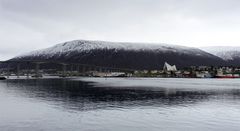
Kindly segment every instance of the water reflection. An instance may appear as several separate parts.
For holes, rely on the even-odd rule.
[[[39,100],[43,100],[48,103],[57,107],[64,108],[68,110],[70,109],[82,111],[94,110],[98,109],[125,108],[143,107],[144,108],[148,107],[177,106],[187,106],[196,104],[200,102],[208,101],[211,99],[229,99],[240,99],[240,90],[236,89],[220,90],[210,90],[206,91],[202,90],[185,90],[177,88],[170,88],[172,89],[165,88],[135,87],[96,87],[92,84],[88,82],[77,81],[73,81],[68,79],[31,79],[29,80],[19,79],[16,80],[11,80],[5,81],[7,90],[14,91],[13,93],[19,95],[23,97],[31,98]]]

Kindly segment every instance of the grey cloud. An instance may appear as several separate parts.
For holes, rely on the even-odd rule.
[[[0,53],[2,57],[6,59],[25,52],[37,49],[51,46],[57,43],[75,39],[94,39],[116,41],[160,42],[171,43],[176,44],[180,43],[189,46],[195,46],[221,44],[228,42],[233,45],[237,45],[240,40],[237,34],[240,33],[239,19],[240,7],[240,0],[0,0],[0,44],[1,48]]]

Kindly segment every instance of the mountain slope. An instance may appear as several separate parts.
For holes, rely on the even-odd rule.
[[[86,64],[101,66],[114,67],[122,68],[141,69],[161,69],[165,61],[175,65],[180,68],[195,65],[220,65],[225,62],[220,58],[196,48],[164,44],[135,43],[113,42],[98,41],[78,40],[58,44],[49,48],[31,52],[17,57],[13,58],[13,60],[54,60],[66,62],[70,62]]]
[[[211,47],[202,47],[201,49],[205,51],[215,55],[221,58],[226,61],[228,65],[239,66],[240,64],[240,47],[236,47],[224,46],[213,46]]]

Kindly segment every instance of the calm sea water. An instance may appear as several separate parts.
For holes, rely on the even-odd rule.
[[[126,78],[76,78],[74,79],[31,79],[27,80],[21,79],[13,79],[5,81],[0,81],[0,131],[94,131],[189,131],[239,131],[240,127],[240,79],[170,79]]]

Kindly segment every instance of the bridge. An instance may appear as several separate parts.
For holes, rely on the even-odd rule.
[[[31,70],[35,70],[34,73],[34,77],[41,77],[40,71],[41,69],[40,67],[43,65],[50,64],[59,65],[63,68],[60,71],[61,73],[56,75],[60,76],[65,77],[74,75],[74,72],[78,72],[78,76],[80,73],[81,75],[86,74],[86,72],[94,71],[103,72],[126,72],[131,73],[135,71],[132,69],[120,68],[110,67],[100,66],[87,64],[68,62],[57,61],[43,60],[9,60],[7,61],[0,61],[0,76],[3,71],[8,78],[9,78],[10,75],[13,74],[19,78],[20,76],[21,71],[25,70],[25,75],[28,79]],[[58,71],[59,71],[59,70],[56,66],[54,69]],[[34,65],[35,69],[34,67],[30,65]]]

